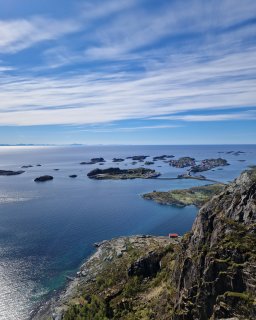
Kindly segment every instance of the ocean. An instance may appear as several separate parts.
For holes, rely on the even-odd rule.
[[[210,183],[205,181],[191,180],[160,180],[154,179],[118,180],[108,180],[100,181],[87,179],[87,173],[96,167],[104,168],[116,166],[123,168],[137,167],[142,164],[131,165],[132,160],[127,160],[119,164],[111,162],[114,157],[121,158],[137,155],[146,155],[151,157],[165,154],[174,155],[175,159],[182,156],[191,156],[198,160],[221,157],[227,159],[230,165],[222,168],[209,171],[203,173],[207,178],[223,182],[231,181],[250,165],[256,165],[256,145],[220,146],[80,146],[58,147],[0,147],[0,170],[20,170],[23,165],[32,165],[33,167],[25,169],[26,173],[16,176],[0,177],[0,320],[27,320],[42,301],[65,285],[67,276],[73,276],[87,257],[94,252],[93,243],[106,239],[125,235],[142,234],[165,235],[171,232],[182,234],[190,230],[198,210],[192,206],[183,208],[161,205],[142,199],[141,194],[155,190],[181,189]],[[162,161],[158,161],[153,165],[147,166],[160,172],[164,178],[172,178],[185,171],[184,169],[175,169]],[[83,161],[88,161],[94,157],[103,157],[106,161],[103,166],[95,165],[79,165]],[[44,183],[35,183],[34,178],[45,174],[54,176],[54,180]],[[240,151],[245,152],[236,156],[228,151]],[[75,179],[69,178],[73,174],[78,175]]]

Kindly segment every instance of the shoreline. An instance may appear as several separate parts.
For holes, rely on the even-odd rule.
[[[104,240],[93,245],[97,250],[82,263],[76,275],[73,279],[67,279],[65,287],[55,292],[47,300],[47,296],[45,299],[31,315],[29,320],[61,320],[65,311],[68,309],[68,303],[76,298],[80,287],[86,286],[94,283],[96,278],[106,266],[108,264],[112,264],[114,261],[121,260],[123,256],[128,255],[127,242],[132,243],[133,248],[141,252],[142,256],[150,252],[149,247],[152,245],[161,245],[162,248],[166,247],[171,244],[178,244],[181,238],[171,239],[166,236],[140,235],[135,235],[131,236],[123,236],[109,240]]]

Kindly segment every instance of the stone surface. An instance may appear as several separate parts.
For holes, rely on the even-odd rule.
[[[182,241],[182,253],[176,261],[176,270],[174,277],[177,286],[176,311],[173,319],[214,319],[238,317],[240,319],[256,319],[256,307],[255,303],[256,293],[256,179],[256,171],[252,170],[243,173],[239,178],[225,188],[219,195],[214,197],[201,208],[191,231]]]

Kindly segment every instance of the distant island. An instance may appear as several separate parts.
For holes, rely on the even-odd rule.
[[[102,180],[111,179],[119,179],[123,180],[128,179],[137,179],[139,178],[144,179],[155,178],[161,175],[159,173],[152,169],[142,168],[126,169],[114,168],[108,168],[106,169],[95,169],[89,172],[87,175],[90,179]]]
[[[19,170],[20,171],[5,170],[0,170],[0,176],[11,176],[23,174],[25,171]]]

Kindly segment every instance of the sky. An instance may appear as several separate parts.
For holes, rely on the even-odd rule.
[[[256,144],[256,0],[62,0],[46,0],[42,1],[28,0],[0,0],[0,144],[69,144],[74,143],[95,144]]]

